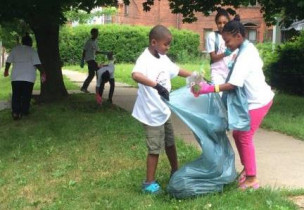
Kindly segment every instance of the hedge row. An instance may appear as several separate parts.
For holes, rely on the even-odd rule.
[[[84,43],[90,36],[90,30],[94,27],[99,29],[98,46],[103,51],[113,51],[115,55],[117,62],[135,62],[140,53],[148,46],[148,34],[151,28],[152,27],[121,25],[109,24],[107,25],[82,25],[75,27],[67,26],[63,26],[60,31],[60,41],[59,43],[61,59],[65,65],[70,64],[79,64]],[[185,59],[192,58],[199,56],[199,35],[191,31],[171,29],[173,39],[168,55],[174,60],[178,62],[183,62]],[[101,56],[97,56],[97,60],[105,59]]]
[[[269,75],[271,85],[278,90],[288,93],[304,96],[304,31],[296,38],[277,47],[275,53],[272,63],[267,67],[270,68],[266,70]]]

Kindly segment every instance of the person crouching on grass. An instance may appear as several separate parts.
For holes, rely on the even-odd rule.
[[[98,68],[97,73],[96,94],[96,102],[100,105],[102,105],[102,97],[104,89],[105,84],[108,82],[110,83],[110,89],[109,93],[108,102],[113,103],[112,100],[112,99],[114,92],[115,87],[114,70],[115,70],[114,65],[114,59],[113,54],[112,52],[108,52],[107,57],[109,61],[109,64],[105,65],[104,64],[99,66],[99,70]]]
[[[171,79],[176,76],[186,77],[191,75],[191,73],[181,69],[168,58],[166,54],[169,50],[172,39],[171,33],[165,26],[157,25],[152,28],[149,34],[149,46],[142,53],[137,60],[132,72],[132,77],[138,84],[137,98],[133,109],[132,116],[142,123],[145,131],[148,151],[147,158],[147,164],[146,179],[142,185],[142,192],[154,194],[161,191],[161,187],[155,180],[155,175],[159,157],[162,148],[165,147],[166,154],[169,160],[172,174],[178,169],[177,155],[171,118],[171,111],[162,99],[169,100],[169,92],[171,89]]]

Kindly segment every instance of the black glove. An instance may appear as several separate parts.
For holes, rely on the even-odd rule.
[[[155,88],[158,92],[158,94],[164,98],[169,101],[169,94],[168,90],[161,85],[157,83],[157,85],[152,88]]]

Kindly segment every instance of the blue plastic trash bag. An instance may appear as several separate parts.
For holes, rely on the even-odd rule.
[[[248,131],[250,128],[250,118],[247,99],[246,94],[244,87],[236,87],[235,89],[228,91],[223,92],[222,100],[224,104],[227,109],[228,119],[228,129],[231,130]]]
[[[234,153],[226,134],[227,122],[226,111],[220,98],[219,94],[215,94],[201,95],[196,99],[190,92],[189,88],[184,87],[172,92],[170,95],[170,101],[166,101],[170,108],[193,132],[198,142],[202,149],[202,153],[199,158],[185,165],[176,172],[174,173],[169,182],[167,189],[168,193],[177,198],[185,198],[213,192],[219,192],[223,190],[223,185],[235,181],[236,175]]]

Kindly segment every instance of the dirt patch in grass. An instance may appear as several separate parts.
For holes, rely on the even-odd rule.
[[[301,196],[290,196],[289,199],[295,203],[300,209],[304,209],[304,195],[299,195]]]

